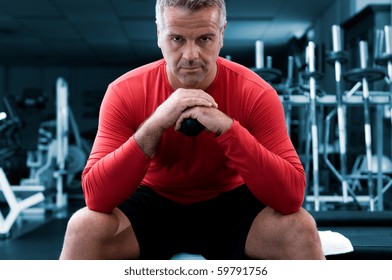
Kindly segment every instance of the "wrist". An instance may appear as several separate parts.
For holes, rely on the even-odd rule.
[[[164,130],[153,118],[149,118],[144,122],[134,134],[134,138],[136,142],[146,156],[152,158],[156,151],[159,142],[164,131]]]
[[[234,122],[234,120],[233,119],[228,117],[228,118],[225,119],[223,123],[222,128],[216,132],[216,136],[219,136],[223,134],[229,130],[232,126]]]

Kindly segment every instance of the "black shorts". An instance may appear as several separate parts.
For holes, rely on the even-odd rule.
[[[206,259],[217,260],[233,259],[237,260],[245,258],[244,250],[247,236],[253,221],[258,214],[265,206],[253,196],[245,185],[225,193],[213,199],[189,205],[178,204],[159,195],[148,187],[141,187],[125,202],[118,207],[129,217],[140,246],[140,259],[160,260],[169,259],[177,253],[202,254]]]

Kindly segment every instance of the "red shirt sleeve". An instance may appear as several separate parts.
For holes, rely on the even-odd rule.
[[[272,208],[284,214],[289,214],[298,211],[303,202],[306,183],[305,172],[297,154],[287,133],[282,105],[276,93],[266,92],[264,97],[268,103],[268,110],[260,110],[261,114],[256,117],[261,121],[252,121],[257,124],[252,128],[252,134],[236,120],[232,126],[228,131],[216,139],[224,149],[226,156],[231,160],[231,164],[236,168],[253,194],[262,202]]]
[[[130,119],[125,112],[126,103],[120,95],[116,93],[114,87],[109,86],[102,103],[100,113],[98,130],[92,150],[82,175],[82,186],[87,207],[96,211],[110,213],[115,207],[121,203],[136,190],[146,173],[150,163],[150,159],[146,157],[132,136],[137,127],[132,127]]]

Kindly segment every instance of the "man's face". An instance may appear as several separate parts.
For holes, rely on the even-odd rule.
[[[162,24],[158,30],[158,44],[167,63],[167,72],[169,81],[174,89],[181,88],[207,89],[214,79],[217,71],[216,60],[223,45],[223,38],[225,26],[220,26],[220,13],[218,8],[212,7],[204,8],[196,12],[191,12],[187,10],[179,8],[170,7],[164,9],[162,20]]]

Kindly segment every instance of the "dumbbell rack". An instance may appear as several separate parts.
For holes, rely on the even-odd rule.
[[[373,178],[373,174],[372,159],[373,155],[372,148],[372,133],[370,111],[370,99],[369,88],[368,83],[371,82],[384,79],[385,73],[383,69],[373,67],[369,67],[368,62],[368,46],[366,41],[359,41],[360,61],[360,68],[356,68],[346,73],[345,77],[348,81],[353,82],[360,83],[362,90],[363,107],[364,119],[364,127],[366,159],[366,170],[368,186],[369,198],[369,204],[370,211],[375,211],[375,186]]]
[[[357,83],[346,96],[343,96],[343,91],[341,86],[342,74],[341,64],[347,61],[347,54],[343,52],[338,44],[334,44],[334,51],[330,53],[329,61],[333,63],[335,67],[335,71],[337,94],[331,102],[326,99],[331,96],[319,97],[315,96],[315,81],[318,77],[314,68],[314,45],[310,41],[307,50],[308,66],[308,70],[305,74],[305,79],[309,79],[310,83],[310,94],[308,102],[310,109],[311,134],[313,163],[313,194],[306,197],[307,202],[314,202],[314,211],[320,211],[320,202],[355,202],[359,205],[361,203],[369,203],[369,211],[374,211],[376,202],[379,210],[383,210],[383,202],[382,197],[385,190],[382,185],[383,176],[382,171],[378,167],[377,176],[377,191],[374,182],[374,168],[372,168],[372,153],[370,109],[370,105],[377,105],[377,111],[385,104],[385,98],[370,97],[370,92],[367,83],[378,80],[383,79],[385,75],[385,71],[378,67],[369,67],[367,63],[368,57],[367,42],[361,41],[359,45],[361,67],[353,69],[343,76],[348,81]],[[356,99],[356,105],[363,106],[365,136],[366,162],[366,176],[355,174],[347,174],[346,159],[346,144],[345,108],[351,99]],[[320,195],[319,184],[318,133],[318,129],[315,117],[315,103],[336,105],[336,109],[331,112],[326,118],[326,129],[324,153],[324,158],[328,166],[340,181],[342,185],[342,196],[332,195]],[[336,114],[338,114],[339,138],[339,152],[341,163],[341,169],[339,173],[329,160],[326,147],[328,143],[329,134],[328,133],[330,123],[332,118]],[[353,181],[366,178],[368,186],[368,195],[356,195],[350,185]],[[382,137],[378,137],[377,150],[377,155],[379,159],[382,154]],[[339,31],[335,25],[332,33],[335,38],[339,36]],[[361,101],[351,96],[355,93],[362,93]],[[382,135],[382,129],[378,123],[377,128],[377,135]],[[362,87],[362,92],[357,91]]]

